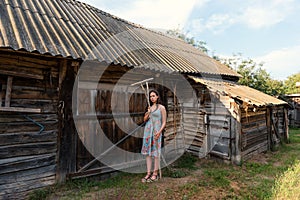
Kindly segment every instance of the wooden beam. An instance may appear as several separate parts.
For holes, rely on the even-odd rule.
[[[10,101],[11,97],[12,85],[13,78],[12,76],[8,76],[7,81],[6,95],[5,100],[5,107],[10,107]]]
[[[30,108],[14,107],[0,107],[0,111],[13,112],[20,112],[35,113],[41,113],[41,109]]]
[[[29,72],[13,71],[8,70],[0,69],[0,74],[2,74],[12,76],[16,76],[28,78],[43,80],[44,78],[44,76],[43,75],[33,74]]]

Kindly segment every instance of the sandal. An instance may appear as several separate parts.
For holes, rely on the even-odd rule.
[[[142,183],[148,182],[148,181],[151,177],[151,173],[147,173],[147,175],[143,178],[142,179]]]
[[[147,182],[153,182],[158,180],[159,178],[157,173],[155,174],[153,173],[151,177],[147,179]]]

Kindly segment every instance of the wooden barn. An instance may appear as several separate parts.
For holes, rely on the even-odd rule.
[[[0,165],[0,199],[24,198],[30,191],[65,181],[67,179],[101,174],[106,175],[114,171],[134,168],[135,172],[144,160],[140,153],[142,128],[141,121],[147,104],[143,91],[139,86],[133,88],[132,84],[145,79],[152,78],[149,86],[159,91],[168,116],[164,141],[166,146],[163,156],[167,165],[188,149],[201,157],[213,155],[238,163],[247,158],[270,148],[281,139],[287,137],[285,102],[276,99],[252,89],[251,96],[247,92],[251,89],[235,84],[241,76],[200,51],[178,39],[172,38],[119,18],[83,3],[72,0],[0,0]]]

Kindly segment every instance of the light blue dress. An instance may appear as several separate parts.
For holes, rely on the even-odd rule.
[[[144,155],[156,157],[158,157],[161,151],[161,146],[162,134],[160,134],[160,136],[157,141],[156,139],[155,141],[154,134],[160,130],[162,123],[162,117],[160,109],[156,109],[154,112],[150,113],[150,118],[146,123],[144,131],[143,144],[141,152]],[[154,130],[153,128],[154,126]]]

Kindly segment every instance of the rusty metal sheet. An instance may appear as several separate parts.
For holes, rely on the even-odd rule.
[[[219,79],[206,79],[193,76],[188,76],[191,78],[196,82],[206,85],[211,90],[220,92],[221,94],[225,94],[232,98],[241,100],[246,103],[252,105],[259,106],[280,105],[287,105],[287,102],[286,102],[274,97],[257,90],[247,86],[237,84],[237,83],[226,81]]]

